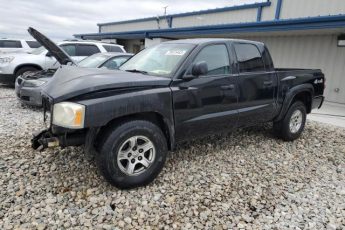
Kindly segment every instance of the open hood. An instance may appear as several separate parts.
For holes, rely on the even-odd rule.
[[[52,41],[44,35],[38,31],[31,27],[29,27],[28,31],[32,37],[33,37],[43,46],[50,52],[52,56],[56,58],[56,59],[61,65],[65,65],[70,62],[76,65],[76,64],[68,54],[62,49]]]

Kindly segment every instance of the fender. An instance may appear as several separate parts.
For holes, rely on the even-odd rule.
[[[94,99],[83,100],[78,102],[85,105],[87,109],[86,110],[85,128],[93,129],[103,127],[107,125],[114,120],[136,116],[145,116],[145,114],[155,113],[161,117],[169,138],[170,149],[173,149],[175,145],[175,131],[172,108],[171,91],[169,87],[164,87],[160,88],[153,88],[143,89],[139,91],[129,91],[128,93],[116,94],[108,97],[92,98]],[[93,132],[91,136],[94,136],[96,132]]]
[[[95,128],[91,128],[87,131],[84,144],[85,152],[86,152],[88,156],[93,156],[96,151],[94,147],[94,142],[96,139],[101,129],[102,128],[99,127]],[[167,140],[168,144],[168,149],[170,150],[174,150],[176,146],[175,143],[176,143],[175,138],[175,130],[174,126],[167,118],[163,118],[163,121],[168,133],[167,134],[169,139]]]
[[[175,127],[173,123],[168,119],[164,117],[163,118],[164,123],[168,130],[169,139],[168,141],[170,145],[169,148],[170,146],[169,150],[175,150],[176,145],[175,134]]]
[[[311,84],[307,83],[296,86],[295,86],[289,89],[285,95],[285,97],[283,101],[281,110],[279,114],[274,120],[274,121],[278,121],[282,119],[284,119],[283,118],[290,106],[292,102],[294,97],[299,93],[304,92],[309,92],[312,98],[314,97],[314,88]],[[284,95],[283,96],[284,98]]]

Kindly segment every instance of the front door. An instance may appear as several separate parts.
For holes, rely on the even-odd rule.
[[[208,64],[208,73],[204,76],[200,76],[191,80],[180,80],[174,81],[172,87],[176,134],[176,139],[188,139],[189,137],[202,136],[225,130],[229,131],[235,127],[237,122],[237,113],[236,106],[237,102],[236,85],[236,77],[232,73],[228,48],[225,43],[209,45],[200,50],[194,59],[193,64],[204,61]],[[191,68],[188,69],[185,75],[191,75]]]

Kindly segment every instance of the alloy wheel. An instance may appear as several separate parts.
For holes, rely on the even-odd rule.
[[[117,155],[117,163],[121,171],[127,175],[132,176],[136,176],[146,171],[153,163],[155,159],[156,151],[153,142],[144,136],[133,136],[124,141],[120,148]]]

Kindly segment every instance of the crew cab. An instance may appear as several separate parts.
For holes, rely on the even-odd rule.
[[[50,126],[32,138],[32,148],[42,150],[48,147],[59,146],[63,147],[84,145],[86,152],[94,154],[100,170],[106,179],[113,185],[123,189],[136,187],[148,184],[158,175],[164,164],[168,150],[173,150],[178,142],[196,138],[202,136],[232,131],[238,128],[273,121],[275,134],[286,141],[292,141],[300,136],[305,126],[307,114],[314,108],[320,108],[324,99],[323,95],[325,84],[324,74],[320,70],[304,69],[275,69],[267,47],[263,43],[251,41],[230,39],[189,39],[165,42],[143,50],[123,64],[118,71],[105,73],[69,66],[59,68],[52,80],[43,90],[45,110],[50,111]]]

